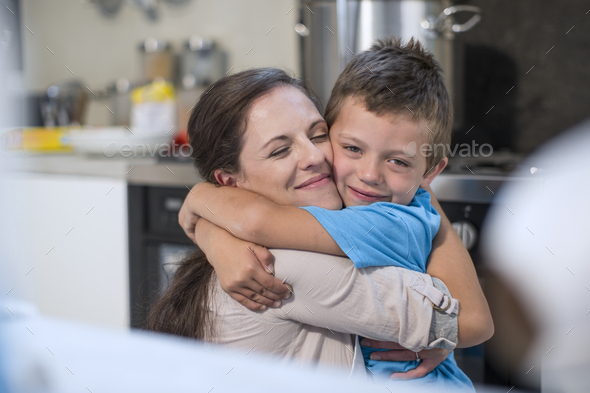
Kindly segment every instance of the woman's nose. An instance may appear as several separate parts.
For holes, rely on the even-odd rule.
[[[326,159],[325,154],[314,144],[310,141],[309,143],[306,143],[304,149],[302,149],[301,165],[302,169],[307,170],[323,165]]]

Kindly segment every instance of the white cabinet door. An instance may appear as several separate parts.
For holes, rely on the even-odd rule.
[[[2,180],[4,191],[8,191],[8,196],[4,195],[2,208],[7,219],[2,226],[2,242],[11,248],[9,274],[2,278],[2,286],[12,290],[7,296],[19,296],[35,303],[43,314],[86,322],[117,327],[127,327],[129,322],[127,208],[127,186],[125,181],[109,178],[30,174],[13,175]]]

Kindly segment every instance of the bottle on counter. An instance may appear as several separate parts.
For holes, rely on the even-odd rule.
[[[131,128],[135,134],[170,134],[171,139],[174,133],[172,131],[176,125],[176,112],[175,91],[174,87],[171,83],[159,78],[144,86],[134,89],[131,94],[132,107]]]

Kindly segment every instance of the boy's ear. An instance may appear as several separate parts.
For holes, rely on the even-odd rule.
[[[237,180],[235,175],[226,173],[226,172],[221,169],[216,169],[214,173],[216,181],[221,185],[226,186],[237,187]]]
[[[448,163],[448,159],[449,158],[445,157],[434,167],[424,176],[420,185],[420,187],[424,188],[430,186],[431,183],[437,175],[441,173]]]

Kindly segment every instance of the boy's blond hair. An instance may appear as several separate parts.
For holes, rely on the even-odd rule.
[[[446,148],[440,153],[435,147],[450,145],[453,120],[453,112],[452,103],[443,80],[441,67],[431,54],[426,51],[419,41],[412,39],[404,46],[399,39],[393,38],[378,40],[368,50],[356,54],[337,79],[326,108],[325,117],[329,127],[333,125],[347,97],[360,100],[368,111],[378,116],[390,114],[406,114],[413,117],[428,130],[429,143],[432,150],[427,158],[428,170],[438,164],[446,154]]]

